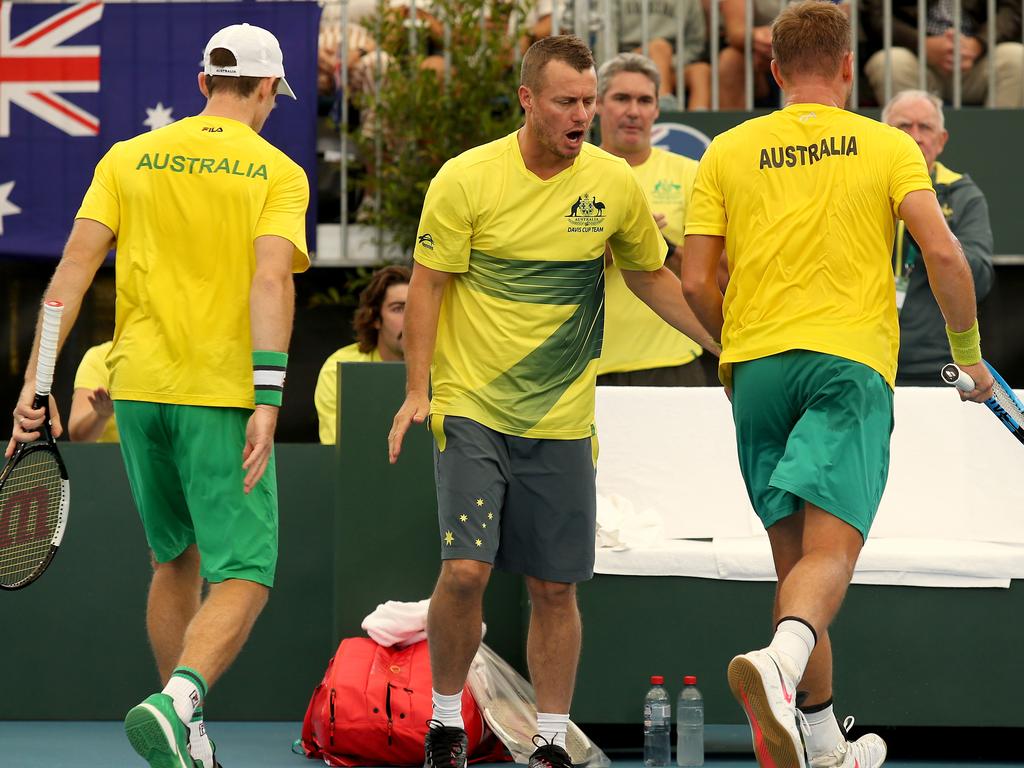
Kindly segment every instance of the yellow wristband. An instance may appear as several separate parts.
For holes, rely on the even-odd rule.
[[[958,365],[973,365],[981,362],[982,358],[980,343],[980,334],[977,319],[972,326],[965,331],[959,332],[952,331],[947,324],[946,331],[953,360]]]

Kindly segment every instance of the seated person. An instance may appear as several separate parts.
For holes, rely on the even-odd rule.
[[[721,0],[721,18],[723,42],[719,55],[719,108],[725,110],[737,110],[746,109],[745,95],[746,71],[745,62],[746,0]],[[780,3],[775,0],[754,0],[754,9],[752,39],[754,105],[759,106],[778,106],[778,91],[771,74],[772,45],[771,24],[780,9]]]
[[[882,121],[907,133],[916,141],[924,156],[939,204],[951,230],[960,243],[973,277],[976,300],[980,302],[989,292],[994,281],[993,238],[986,198],[970,176],[952,170],[937,161],[950,134],[945,130],[941,99],[920,89],[897,93],[882,110]],[[899,314],[900,340],[896,385],[945,386],[938,374],[942,366],[951,361],[944,319],[930,287],[924,261],[916,244],[902,221],[898,221],[894,247],[893,266],[896,283],[896,301]]]
[[[404,312],[411,271],[405,266],[388,266],[377,271],[366,288],[361,292],[358,306],[353,321],[357,341],[338,350],[327,358],[320,371],[315,390],[314,401],[318,416],[320,443],[333,445],[336,441],[337,395],[337,363],[342,362],[365,362],[400,361],[404,359],[403,336]]]
[[[71,441],[80,442],[119,443],[119,436],[112,401],[109,394],[109,372],[106,365],[106,358],[113,344],[111,340],[86,350],[76,373],[72,403],[68,423],[68,434]]]
[[[987,52],[987,4],[981,0],[965,0],[962,4],[960,51],[962,102],[969,105],[983,105],[988,95],[988,69],[986,57],[990,52],[995,58],[995,83],[994,106],[999,107],[1021,107],[1024,103],[1024,47],[1021,43],[1021,4],[1015,0],[996,0],[995,51]],[[953,5],[939,0],[927,0],[925,51],[927,65],[925,89],[952,102],[954,55]],[[920,87],[918,66],[918,0],[895,0],[892,4],[892,93]],[[885,96],[885,52],[882,48],[884,12],[882,0],[869,0],[865,3],[863,18],[869,45],[876,52],[866,60],[865,73],[880,104]]]
[[[683,49],[685,90],[688,110],[707,110],[710,106],[710,66],[708,57],[706,13],[701,0],[686,0]],[[659,96],[663,109],[675,109],[676,75],[675,56],[680,52],[677,37],[677,3],[673,0],[656,0],[648,4],[648,55],[657,68],[660,76]],[[619,52],[641,53],[643,46],[640,0],[615,0],[613,7],[612,31],[617,35]],[[526,22],[532,41],[549,36],[552,30],[551,14],[553,5],[552,0],[540,0],[528,16]],[[560,33],[573,33],[572,2],[560,0],[559,7],[561,16]]]

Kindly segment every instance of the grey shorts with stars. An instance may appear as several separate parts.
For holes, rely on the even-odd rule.
[[[531,576],[545,581],[575,583],[592,578],[595,554],[596,496],[593,438],[569,440],[535,439],[502,434],[468,418],[433,415],[430,424],[435,439],[434,460],[442,559],[469,559],[490,563],[501,570]]]

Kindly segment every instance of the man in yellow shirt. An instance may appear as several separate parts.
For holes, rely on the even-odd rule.
[[[118,443],[119,438],[113,404],[109,392],[109,372],[106,365],[106,358],[113,345],[111,340],[87,349],[76,372],[68,430],[69,440],[78,442]]]
[[[800,706],[807,723],[806,755],[813,767],[876,768],[885,760],[885,742],[871,733],[851,744],[832,711],[832,667],[828,628],[843,599],[879,503],[887,476],[899,328],[890,263],[896,215],[903,219],[921,248],[932,287],[945,318],[952,356],[978,383],[968,399],[984,400],[993,382],[982,363],[971,274],[958,243],[946,225],[920,151],[907,134],[844,110],[854,74],[847,15],[830,3],[807,0],[789,6],[774,20],[772,73],[786,96],[786,108],[718,135],[702,159],[687,220],[683,265],[683,291],[706,328],[724,342],[719,375],[731,390],[740,466],[753,507],[767,529],[779,582],[774,608],[776,631],[769,647],[735,657],[729,665],[729,685],[750,721],[756,755],[762,768],[803,768],[806,759],[795,712],[797,688],[807,694]],[[724,247],[731,277],[723,299],[716,273]]]
[[[332,444],[336,443],[338,362],[401,362],[404,358],[403,333],[405,307],[411,273],[406,266],[392,265],[376,271],[366,288],[361,292],[353,323],[357,341],[338,350],[328,357],[319,373],[314,395],[314,403],[318,414],[320,443]]]
[[[425,745],[427,768],[463,768],[467,755],[460,700],[468,669],[480,641],[482,598],[493,566],[525,576],[532,609],[528,661],[536,693],[540,745],[528,762],[535,768],[569,768],[571,761],[564,748],[581,635],[574,585],[593,576],[596,498],[593,449],[595,380],[603,329],[605,247],[608,242],[627,285],[669,323],[717,350],[684,301],[677,278],[663,266],[664,244],[643,192],[625,161],[583,142],[595,111],[597,83],[591,51],[579,38],[558,35],[536,42],[523,57],[519,100],[526,114],[521,130],[450,159],[431,182],[423,207],[406,315],[407,398],[397,414],[388,440],[390,461],[397,461],[406,429],[428,418],[436,442],[435,459],[442,568],[427,616],[433,680],[434,717]]]
[[[65,303],[61,342],[75,321],[82,299],[105,255],[116,245],[116,311],[114,340],[106,360],[126,469],[156,566],[147,607],[147,630],[165,688],[129,711],[124,723],[130,744],[154,768],[212,768],[217,764],[200,716],[206,691],[238,655],[270,592],[277,560],[277,498],[273,443],[282,394],[294,305],[293,273],[308,267],[304,225],[310,187],[301,168],[258,135],[279,94],[295,97],[285,79],[280,45],[269,31],[242,23],[219,30],[207,44],[198,86],[208,103],[200,114],[114,145],[99,163],[46,296]],[[38,334],[15,415],[13,444],[34,438],[44,412],[32,409]],[[211,583],[207,598],[201,601],[202,579]],[[61,430],[54,409],[55,433]]]
[[[598,115],[600,119],[601,148],[628,161],[646,195],[666,243],[666,265],[674,274],[679,274],[686,206],[690,196],[698,165],[695,160],[651,146],[651,129],[659,113],[657,97],[660,77],[653,61],[635,53],[623,53],[604,63],[598,73]],[[606,311],[604,341],[598,368],[597,385],[682,386],[703,386],[713,383],[700,360],[701,346],[678,332],[662,320],[627,287],[621,272],[608,254],[606,260]]]

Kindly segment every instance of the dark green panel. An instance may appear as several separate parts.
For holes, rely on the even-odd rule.
[[[390,466],[387,456],[387,437],[395,413],[404,401],[405,367],[399,363],[340,363],[339,370],[340,424],[338,446],[337,498],[338,520],[335,579],[337,600],[335,628],[338,637],[361,634],[360,625],[364,616],[385,600],[417,601],[430,597],[440,566],[440,548],[433,474],[432,439],[425,425],[414,425],[407,434],[398,464]],[[496,571],[488,588],[484,608],[488,644],[520,670],[525,669],[523,654],[524,633],[521,616],[523,589],[520,579]]]
[[[0,698],[0,719],[120,719],[126,710],[160,686],[146,637],[144,615],[150,568],[145,540],[137,517],[117,446],[64,444],[62,448],[71,480],[72,496],[68,530],[56,560],[39,581],[20,592],[0,593],[4,630],[4,693]],[[278,446],[278,467],[281,507],[281,550],[277,586],[240,660],[214,688],[208,701],[211,719],[299,719],[334,647],[331,625],[330,542],[330,450],[314,445]]]
[[[855,714],[859,725],[1020,726],[1015,680],[1024,679],[1024,661],[1019,653],[1020,638],[1024,633],[1024,582],[1017,581],[1008,589],[941,589],[853,585],[833,629],[836,662],[835,693],[839,715]],[[672,697],[678,695],[683,674],[696,674],[705,699],[707,723],[743,723],[745,718],[728,691],[725,672],[732,656],[766,645],[771,639],[770,610],[775,584],[666,577],[599,576],[579,590],[585,638],[573,714],[575,721],[590,723],[636,723],[651,674],[663,674]]]

